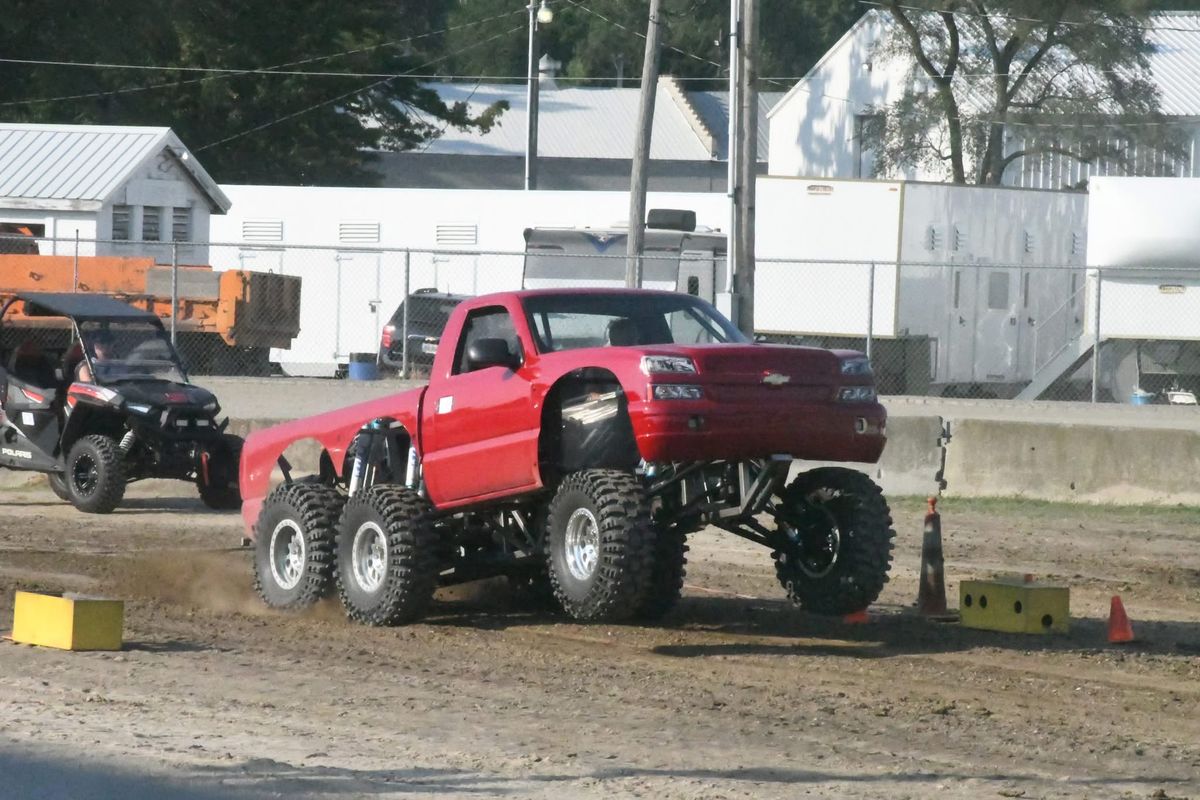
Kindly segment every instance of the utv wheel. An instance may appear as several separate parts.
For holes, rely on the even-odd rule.
[[[843,615],[864,609],[877,599],[888,578],[894,533],[889,508],[878,486],[862,473],[837,467],[816,469],[798,476],[786,489],[776,510],[778,529],[786,539],[786,544],[773,553],[778,579],[792,601],[809,611],[827,615]]]
[[[215,510],[238,510],[241,506],[238,469],[243,440],[237,436],[225,434],[220,441],[209,453],[206,472],[202,467],[197,476],[197,485],[202,502],[209,508]]]
[[[347,501],[338,529],[337,542],[337,582],[339,594],[349,617],[355,621],[374,626],[402,624],[416,620],[427,610],[437,584],[439,564],[435,549],[437,542],[428,503],[408,487],[378,485]]]
[[[685,533],[675,529],[664,530],[660,528],[656,531],[653,562],[648,588],[636,611],[636,617],[647,620],[658,620],[670,612],[679,600],[686,572],[686,554],[688,550]]]
[[[269,607],[283,609],[300,609],[310,606],[328,593],[331,584],[336,523],[344,499],[328,485],[291,483],[278,486],[266,499],[255,526],[255,589]]]
[[[627,618],[638,612],[649,588],[654,551],[654,534],[643,489],[634,476],[621,471],[593,469],[572,473],[563,480],[549,506],[546,536],[547,558],[551,583],[556,598],[568,614],[579,620],[618,620]]]
[[[48,473],[47,478],[49,486],[52,491],[59,499],[70,502],[71,498],[68,486],[64,475],[60,473]]]
[[[109,513],[118,506],[122,499],[126,488],[125,466],[118,445],[112,438],[102,435],[90,435],[77,440],[69,451],[64,478],[70,502],[79,510],[89,513]]]

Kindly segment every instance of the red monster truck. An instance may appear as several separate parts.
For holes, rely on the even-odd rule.
[[[671,608],[683,587],[687,537],[711,524],[770,549],[779,580],[793,601],[819,614],[842,614],[862,609],[877,597],[887,579],[894,534],[888,507],[878,487],[862,473],[839,467],[820,467],[789,478],[795,460],[876,462],[885,444],[885,411],[878,403],[868,362],[860,353],[751,343],[710,304],[685,294],[631,290],[546,290],[495,294],[466,300],[453,311],[436,354],[429,386],[256,432],[244,444],[240,475],[244,520],[256,541],[256,587],[268,606],[294,609],[314,602],[335,586],[351,619],[381,626],[415,620],[425,611],[437,586],[502,575],[524,587],[552,595],[568,614],[583,621],[659,617]],[[302,439],[316,439],[322,450],[315,474],[293,481],[283,450]],[[277,463],[285,477],[271,489]]]

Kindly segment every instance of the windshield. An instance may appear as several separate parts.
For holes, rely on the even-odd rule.
[[[184,383],[186,379],[179,366],[169,339],[162,328],[150,323],[138,321],[86,321],[78,324],[82,340],[92,371],[94,382],[101,384],[134,379],[166,380]]]
[[[710,304],[688,295],[626,293],[550,294],[527,297],[524,303],[540,353],[591,347],[666,344],[690,345],[749,341]]]

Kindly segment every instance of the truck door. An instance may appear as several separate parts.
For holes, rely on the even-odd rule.
[[[472,370],[467,362],[467,347],[479,338],[499,338],[507,340],[511,352],[531,353],[527,332],[518,334],[515,310],[504,306],[490,306],[472,310],[466,318],[456,348],[450,376],[434,376],[422,410],[424,444],[424,476],[431,498],[441,507],[497,494],[507,494],[540,488],[537,454],[541,410],[532,404],[532,384],[525,365],[515,370],[497,366]]]

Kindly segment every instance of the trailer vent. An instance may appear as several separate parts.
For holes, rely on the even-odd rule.
[[[283,220],[268,220],[264,219],[252,220],[243,220],[242,227],[242,237],[244,241],[263,241],[278,242],[283,240]]]
[[[1071,244],[1070,255],[1082,255],[1084,247],[1084,242],[1082,234],[1076,231],[1071,233]]]
[[[380,239],[380,223],[372,221],[340,221],[338,227],[339,243],[364,244],[378,243]]]
[[[926,249],[930,251],[935,251],[941,249],[943,243],[941,233],[935,226],[929,226],[926,231],[925,242]]]
[[[1024,232],[1024,254],[1034,254],[1036,247],[1036,242],[1034,233],[1028,230]]]
[[[966,249],[968,241],[967,232],[955,225],[953,233],[953,250],[957,252]]]
[[[476,245],[478,241],[477,225],[470,223],[437,223],[436,228],[436,242],[440,245]]]

